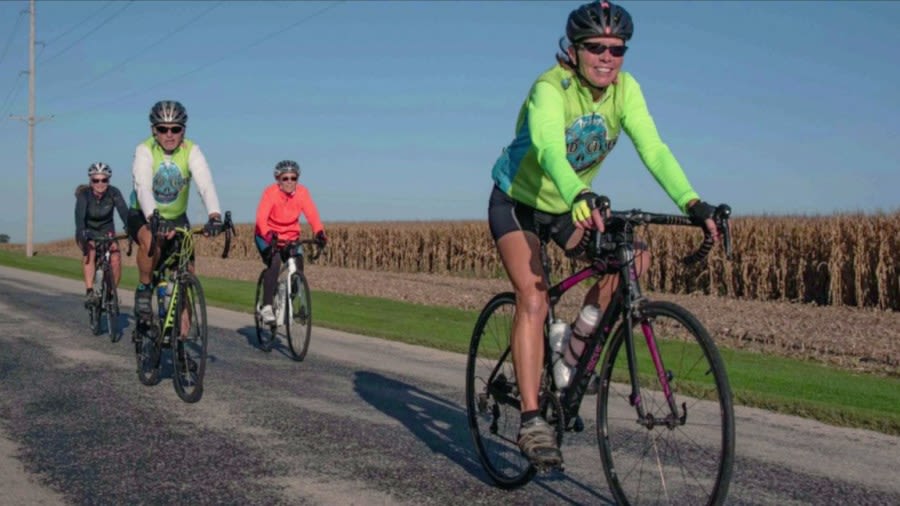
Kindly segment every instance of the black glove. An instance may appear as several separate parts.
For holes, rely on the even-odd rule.
[[[224,226],[222,221],[220,217],[216,216],[211,216],[208,221],[205,225],[203,230],[205,234],[212,237],[216,236],[223,231]]]
[[[327,239],[326,235],[324,231],[319,231],[315,236],[315,240],[317,244],[320,248],[324,248],[325,247],[327,243]]]
[[[689,208],[688,207],[687,213],[695,225],[704,225],[706,219],[711,219],[714,215],[716,208],[703,201],[698,201]]]

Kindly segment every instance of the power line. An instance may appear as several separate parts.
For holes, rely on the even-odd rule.
[[[83,19],[79,22],[73,25],[63,33],[55,37],[46,43],[51,45],[60,39],[64,37],[70,33],[75,29],[81,26],[90,20],[113,3],[114,1],[110,0],[99,8]]]
[[[13,93],[17,91],[21,91],[19,85],[22,80],[22,76],[28,72],[22,72],[19,73],[15,82],[13,86],[8,93],[3,103],[0,107],[0,118],[7,119],[6,117],[8,112],[7,105],[11,106],[18,97],[18,93],[17,92],[13,98]]]
[[[10,110],[10,109],[14,104],[21,90],[19,84],[23,75],[27,75],[29,71],[21,71],[18,76],[13,86],[8,93],[2,105],[0,105],[0,119],[4,118]],[[41,44],[40,50],[35,57],[39,57],[42,53],[45,47],[42,43],[36,42],[34,45]],[[16,91],[15,95],[12,94]]]
[[[102,27],[120,14],[131,5],[134,0],[128,0],[123,7],[105,19],[98,25],[94,28],[90,30],[81,37],[62,50],[46,59],[41,61],[42,64],[46,64],[67,51],[91,35],[95,34]]]
[[[178,75],[169,77],[150,86],[145,89],[128,93],[107,101],[85,109],[63,112],[54,116],[74,115],[117,103],[128,98],[145,93],[150,90],[157,89],[164,85],[181,79],[229,59],[235,55],[241,53],[262,43],[282,33],[292,29],[324,13],[342,3],[348,0],[338,0],[333,3],[303,18],[284,27],[269,33],[239,49],[230,52],[218,59],[210,62]]]
[[[74,87],[70,87],[67,91],[69,92],[82,89],[98,81],[102,78],[129,63],[145,52],[157,46],[170,37],[180,32],[200,19],[222,4],[224,0],[214,4],[210,7],[192,18],[183,24],[166,33],[126,59],[78,86]],[[57,101],[61,98],[66,98],[66,95],[58,95],[46,100],[49,104]]]
[[[16,19],[15,23],[9,37],[3,50],[2,54],[0,54],[0,64],[4,60],[10,46],[19,26],[20,22],[28,11],[24,10],[25,11],[20,11],[19,15]]]

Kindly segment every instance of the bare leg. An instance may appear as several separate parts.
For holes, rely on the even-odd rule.
[[[120,281],[121,275],[121,256],[117,249],[116,251],[111,252],[110,259],[110,264],[114,282],[114,286],[118,287]]]
[[[601,310],[608,307],[612,297],[619,284],[619,279],[616,275],[610,274],[602,277],[594,284],[585,296],[584,300],[584,304],[593,304],[598,306]],[[649,251],[645,249],[638,249],[636,244],[635,253],[635,262],[638,278],[649,268],[651,261],[651,255]]]
[[[512,348],[517,380],[521,394],[521,412],[537,410],[540,380],[544,357],[543,328],[548,312],[548,289],[541,264],[539,240],[534,234],[521,231],[506,233],[497,242],[501,259],[512,283],[516,296],[516,313],[511,336]]]
[[[92,241],[88,243],[88,254],[83,257],[83,265],[82,263],[85,286],[86,289],[93,289],[93,284],[95,272],[95,251],[94,244]]]
[[[152,282],[152,271],[158,260],[160,255],[160,250],[158,244],[152,257],[148,255],[152,239],[150,231],[148,226],[143,225],[137,234],[139,246],[136,261],[139,272],[139,282],[148,285]]]

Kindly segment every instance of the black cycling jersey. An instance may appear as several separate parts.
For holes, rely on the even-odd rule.
[[[75,221],[76,229],[76,241],[81,241],[86,230],[92,236],[101,236],[116,232],[113,216],[114,208],[118,213],[123,224],[127,224],[128,208],[119,190],[111,184],[101,197],[97,198],[90,187],[83,188],[76,193]]]

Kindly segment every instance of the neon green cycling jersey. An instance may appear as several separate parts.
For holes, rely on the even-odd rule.
[[[615,145],[622,130],[631,138],[641,159],[653,176],[682,212],[688,202],[699,197],[691,186],[678,162],[660,138],[637,81],[628,73],[620,72],[616,82],[608,87],[599,102],[594,102],[589,88],[581,84],[571,71],[558,64],[537,79],[519,113],[515,139],[503,151],[493,167],[492,176],[496,185],[513,199],[545,212],[559,214],[569,211],[576,196],[590,186],[602,162]]]

